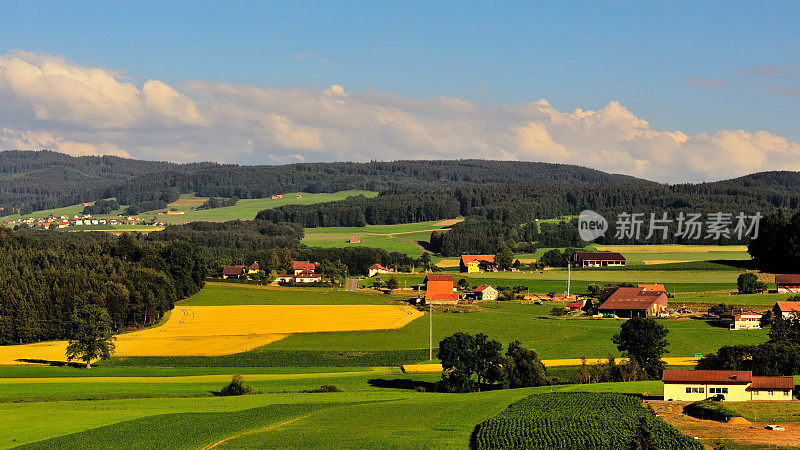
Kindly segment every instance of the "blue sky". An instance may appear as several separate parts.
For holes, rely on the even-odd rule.
[[[657,130],[680,131],[690,136],[722,130],[764,131],[800,142],[800,2],[505,2],[199,2],[195,1],[63,2],[0,2],[0,55],[21,51],[54,56],[76,66],[102,68],[117,73],[119,79],[139,87],[152,78],[182,91],[188,80],[276,89],[325,89],[335,84],[352,93],[379,92],[409,99],[456,97],[481,107],[524,104],[545,98],[557,111],[599,110],[614,100]],[[776,66],[758,71],[772,74],[742,73],[763,66]],[[339,154],[315,159],[339,159]],[[196,100],[197,91],[186,94]]]

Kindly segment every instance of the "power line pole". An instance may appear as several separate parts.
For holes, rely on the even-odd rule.
[[[567,299],[571,298],[570,297],[571,279],[571,263],[568,259],[568,271],[567,290]]]
[[[432,347],[433,349],[432,342],[432,303],[429,303],[429,360],[432,361]]]

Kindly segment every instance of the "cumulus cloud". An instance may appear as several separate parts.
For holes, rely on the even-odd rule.
[[[193,80],[174,87],[155,79],[137,85],[113,70],[80,66],[53,56],[18,52],[0,57],[0,149],[51,149],[72,154],[111,154],[150,159],[260,163],[281,163],[299,161],[485,158],[572,163],[659,181],[695,181],[730,177],[761,170],[800,169],[800,144],[765,131],[724,130],[690,136],[678,130],[659,130],[615,100],[596,110],[560,111],[545,100],[511,105],[478,105],[467,100],[450,97],[414,99],[372,90],[350,91],[338,83],[325,88],[296,88],[274,89]]]

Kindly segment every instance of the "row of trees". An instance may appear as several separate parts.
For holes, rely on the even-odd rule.
[[[554,381],[548,375],[536,352],[517,341],[510,343],[506,352],[502,355],[502,344],[484,334],[471,335],[460,331],[443,339],[439,345],[438,356],[444,369],[438,390],[449,392],[474,392],[488,385],[498,385],[503,388],[514,388],[547,385]],[[634,318],[622,323],[620,330],[611,340],[630,362],[618,365],[611,357],[607,364],[588,367],[585,361],[579,373],[579,382],[587,383],[605,381],[625,381],[660,378],[665,365],[661,358],[668,352],[667,329],[653,318]]]
[[[78,307],[85,304],[97,305],[108,311],[114,329],[140,326],[155,322],[180,299],[191,295],[203,286],[206,270],[204,259],[197,245],[183,240],[163,243],[141,242],[129,234],[114,238],[106,235],[91,236],[87,233],[57,233],[29,230],[16,232],[2,228],[0,232],[0,292],[4,293],[0,307],[0,344],[21,343],[65,338],[70,335],[71,325],[70,318]]]

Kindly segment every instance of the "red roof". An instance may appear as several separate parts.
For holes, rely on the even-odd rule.
[[[582,260],[601,261],[625,261],[626,259],[622,254],[617,252],[603,251],[578,251],[574,253],[576,257]]]
[[[384,270],[389,270],[385,268],[385,267],[378,263],[376,263],[369,267],[369,269]]]
[[[765,389],[792,390],[795,386],[795,382],[793,377],[789,376],[788,377],[774,376],[769,377],[765,376],[753,376],[751,386],[750,384],[750,389],[754,389],[758,390]]]
[[[572,302],[566,303],[566,307],[573,308],[581,308],[586,304],[582,301],[578,301],[576,302]]]
[[[640,287],[619,287],[599,306],[598,310],[645,310],[654,304],[660,301],[666,306],[667,300],[667,295],[662,291],[650,291]]]
[[[292,267],[294,271],[308,271],[315,272],[318,265],[317,263],[312,263],[308,261],[293,261]]]
[[[750,383],[754,378],[751,371],[706,370],[676,370],[668,369],[663,371],[662,381],[666,383],[704,383],[727,384],[743,384]]]
[[[465,265],[470,262],[474,261],[490,263],[495,263],[495,255],[461,255],[461,262]]]
[[[800,285],[800,274],[776,274],[775,276],[776,284]]]
[[[785,301],[780,301],[776,303],[778,309],[782,312],[800,312],[800,301],[793,302]]]
[[[249,266],[249,269],[252,270],[260,270],[260,266],[256,260],[252,265]]]
[[[474,289],[474,292],[482,292],[488,288],[492,286],[489,285],[481,285]]]
[[[239,275],[243,274],[245,266],[243,265],[238,265],[234,266],[224,266],[222,271],[223,275]]]
[[[429,281],[448,281],[453,282],[453,277],[450,275],[427,275],[425,279],[425,284]]]

